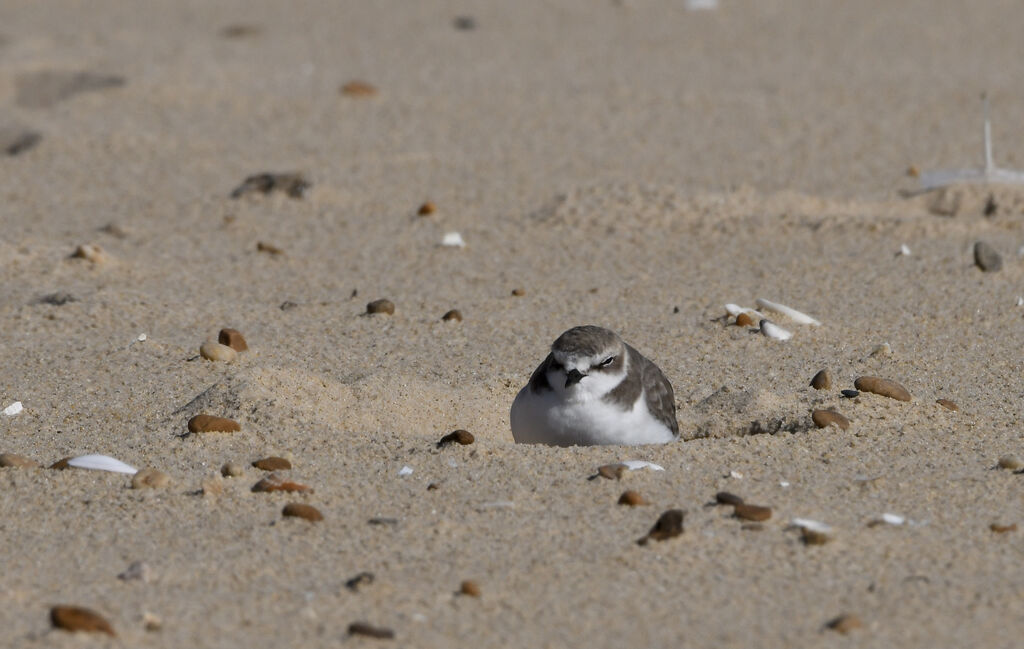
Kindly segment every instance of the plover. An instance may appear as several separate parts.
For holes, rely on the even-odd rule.
[[[666,443],[679,437],[672,387],[660,369],[612,331],[596,326],[589,325],[570,328],[555,340],[547,357],[533,373],[529,382],[518,394],[511,408],[510,417],[512,434],[517,443],[537,443],[561,446],[614,444],[631,445]]]

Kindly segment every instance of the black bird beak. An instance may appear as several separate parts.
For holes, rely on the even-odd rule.
[[[567,373],[567,377],[565,385],[566,388],[581,381],[586,375],[582,373],[576,369],[572,369]]]

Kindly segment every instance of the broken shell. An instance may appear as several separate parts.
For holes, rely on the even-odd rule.
[[[730,505],[732,506],[744,504],[744,499],[737,495],[724,491],[716,493],[715,498],[716,503],[722,505]]]
[[[244,337],[238,330],[230,328],[224,328],[219,331],[218,340],[219,343],[230,347],[238,352],[242,352],[248,349],[247,343]]]
[[[841,414],[831,409],[817,409],[812,412],[812,420],[818,428],[825,428],[830,425],[835,425],[843,430],[847,430],[850,424],[849,420]]]
[[[769,301],[759,297],[756,301],[757,305],[763,309],[781,314],[787,317],[791,320],[797,323],[817,326],[822,325],[820,321],[804,313],[785,305],[778,303]]]
[[[265,471],[271,471],[288,470],[292,468],[291,462],[285,458],[274,456],[270,456],[252,462],[252,466]]]
[[[772,511],[770,507],[760,506],[743,503],[739,503],[734,506],[734,515],[740,519],[758,522],[764,521],[770,519],[772,515]]]
[[[766,319],[762,319],[760,322],[760,332],[768,338],[784,341],[789,339],[792,337],[792,333]]]
[[[101,265],[110,261],[110,257],[100,246],[92,244],[83,244],[77,247],[72,257],[85,259],[90,262],[96,265]]]
[[[154,468],[145,468],[137,472],[132,479],[132,489],[153,488],[162,488],[168,486],[171,481],[170,476],[164,472]]]
[[[877,377],[867,376],[863,376],[856,379],[855,386],[859,391],[872,393],[902,401],[911,401],[911,394],[900,384],[890,380]]]
[[[99,614],[87,608],[75,606],[54,606],[50,612],[50,618],[53,626],[69,631],[101,632],[112,636],[116,635],[110,623]]]
[[[244,475],[244,468],[241,463],[230,461],[223,464],[221,468],[221,474],[225,477],[239,477]]]
[[[479,598],[481,595],[481,590],[477,582],[470,580],[463,580],[460,585],[460,594]]]
[[[367,304],[366,311],[367,314],[382,314],[393,315],[395,311],[395,306],[393,302],[387,299],[378,299]]]
[[[471,433],[465,430],[456,430],[444,436],[438,441],[436,446],[439,448],[453,443],[457,443],[461,445],[469,445],[474,443],[475,439]]]
[[[302,518],[311,522],[315,522],[323,520],[323,515],[318,509],[308,504],[296,503],[289,503],[284,506],[281,514],[286,517],[295,517]]]
[[[306,485],[287,480],[274,472],[254,485],[252,489],[253,492],[273,492],[277,491],[313,493],[313,489]]]
[[[661,466],[652,462],[641,460],[626,460],[621,463],[628,469],[631,470],[649,469],[653,471],[664,471],[665,469]]]
[[[449,247],[457,247],[461,248],[466,246],[466,243],[459,232],[449,232],[443,235],[442,246]]]
[[[863,624],[858,616],[850,614],[843,614],[829,621],[826,625],[829,629],[836,631],[845,635],[853,630],[862,628]]]
[[[14,416],[20,414],[23,410],[23,403],[19,401],[15,401],[3,409],[3,414],[7,416]]]
[[[452,309],[445,313],[442,317],[442,321],[453,321],[460,322],[464,319],[460,311],[456,309]]]
[[[187,424],[189,432],[193,433],[212,432],[234,432],[242,430],[240,425],[233,420],[226,418],[213,416],[205,414],[200,414],[191,418]]]
[[[608,479],[620,480],[627,468],[623,463],[614,463],[612,464],[603,465],[597,468],[597,474],[601,477]]]
[[[212,361],[233,362],[237,357],[237,351],[226,345],[211,340],[207,340],[201,345],[199,351],[201,356],[206,359]]]
[[[833,533],[833,529],[827,524],[809,519],[795,518],[791,520],[791,525],[800,529],[803,542],[808,545],[821,545],[831,540]]]
[[[936,403],[949,410],[954,411],[959,411],[959,408],[956,403],[948,399],[942,398],[936,400]]]
[[[809,385],[817,390],[827,389],[831,389],[832,385],[832,378],[828,369],[822,369],[815,374]]]
[[[137,473],[137,469],[115,458],[109,456],[97,454],[91,454],[72,458],[67,461],[67,465],[71,467],[84,469],[104,471],[129,474],[133,475]]]
[[[645,537],[638,540],[637,543],[642,546],[647,544],[648,540],[652,539],[658,541],[663,541],[681,535],[684,530],[683,523],[685,512],[680,509],[671,509],[662,513],[657,521]]]

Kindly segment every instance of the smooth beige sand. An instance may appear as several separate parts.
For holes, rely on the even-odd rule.
[[[716,12],[685,12],[682,2],[302,2],[78,2],[8,3],[0,26],[0,130],[41,132],[37,147],[0,161],[0,407],[20,399],[26,411],[0,420],[0,448],[48,464],[68,455],[102,453],[172,474],[169,489],[133,491],[126,476],[80,470],[0,469],[1,644],[20,647],[453,647],[1014,647],[1024,638],[1024,532],[992,533],[989,524],[1024,524],[1023,476],[994,468],[1001,455],[1022,455],[1024,296],[1024,189],[966,187],[904,200],[906,169],[980,165],[981,90],[990,92],[998,164],[1024,168],[1021,12],[1018,2],[791,2],[724,0]],[[659,364],[674,385],[685,441],[661,447],[554,449],[513,445],[507,408],[556,335],[583,322],[609,326]],[[758,296],[787,303],[824,321],[781,344],[723,322],[725,302],[752,305]],[[220,497],[196,493],[226,460],[247,463],[272,453],[293,458],[292,477],[316,488],[308,497],[251,493],[261,471],[226,480]],[[105,614],[120,635],[115,641],[51,630],[47,610],[57,602],[87,606]],[[302,171],[314,182],[306,197],[228,195],[246,176],[263,171]],[[230,365],[194,359],[200,343],[226,325],[243,331],[252,348]],[[727,509],[704,506],[723,488],[775,509],[761,531],[743,530]],[[852,402],[837,393],[865,373],[896,379],[915,395],[909,404],[867,394]],[[642,548],[635,544],[666,508],[687,509],[684,535]],[[244,432],[183,437],[189,417],[200,412],[236,418]],[[652,459],[667,470],[590,481],[597,466],[622,459]],[[833,542],[810,548],[787,526],[792,517],[815,518],[836,528]],[[984,274],[973,265],[970,246],[979,238],[1003,253],[1003,271]],[[810,410],[834,406],[854,422],[848,431],[813,429]],[[394,629],[394,641],[348,637],[348,624],[361,620]],[[325,514],[317,525],[280,516],[289,501],[309,502]],[[457,427],[474,432],[475,445],[437,450],[433,442]],[[99,244],[112,258],[102,266],[68,256],[82,243]],[[342,97],[338,87],[356,78],[377,86],[377,97]],[[824,626],[843,612],[858,615],[864,626],[844,636]],[[392,317],[362,315],[368,301],[384,296],[398,305]],[[149,583],[116,578],[137,559],[153,568]],[[640,490],[654,505],[630,509],[615,503],[625,488]],[[837,385],[825,393],[807,388],[811,375],[827,366]],[[909,517],[902,528],[866,525],[886,511]],[[364,570],[377,578],[355,594],[344,582]],[[464,578],[478,581],[481,599],[455,595]],[[465,250],[438,245],[449,230],[463,234]],[[61,307],[38,302],[58,290],[77,298]],[[990,190],[999,208],[991,219],[980,214]],[[459,14],[477,19],[471,32],[452,27]],[[231,24],[256,28],[231,39],[220,32]],[[439,206],[429,218],[414,214],[425,199]],[[144,630],[146,612],[163,620],[160,631]],[[282,248],[280,257],[256,251],[258,241]],[[440,322],[452,307],[462,310],[464,322]],[[959,413],[935,405],[937,397],[957,401]],[[371,517],[395,517],[397,525],[369,525]]]

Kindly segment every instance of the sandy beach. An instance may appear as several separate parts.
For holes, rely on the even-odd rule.
[[[1,646],[24,647],[1019,647],[1024,633],[1024,270],[1024,186],[960,184],[920,193],[921,172],[983,166],[981,93],[989,98],[995,163],[1024,170],[1023,11],[1015,1],[797,2],[723,0],[711,11],[667,1],[345,2],[57,1],[0,5],[0,409],[21,402],[0,420],[0,450],[40,465],[0,467]],[[682,440],[662,446],[556,448],[513,443],[508,407],[560,332],[583,323],[609,327],[659,365],[673,385]],[[815,327],[772,316],[793,338],[775,341],[727,316],[725,304],[754,308],[758,297],[783,303],[821,320]],[[148,488],[128,474],[49,466],[91,453],[166,473],[170,483]],[[54,628],[52,607],[83,606],[105,618],[116,635]],[[230,362],[206,360],[199,347],[224,327],[241,331],[249,347]],[[251,463],[271,456],[291,462],[275,475],[311,491],[253,492],[268,473]],[[843,397],[863,375],[895,380],[913,395],[908,402],[868,392]],[[639,545],[663,511],[684,509],[683,534]],[[765,521],[742,520],[714,497],[723,490],[772,511]],[[188,422],[199,413],[231,418],[240,431],[189,433]],[[601,478],[599,466],[642,459],[662,466]],[[815,427],[813,410],[843,414],[849,427]],[[289,502],[314,506],[323,521],[282,515]],[[457,428],[472,432],[473,444],[436,445]],[[257,174],[299,174],[279,190],[266,178],[243,183]],[[823,539],[801,531],[794,518],[827,524]],[[999,266],[975,259],[979,240],[999,255]],[[390,299],[392,314],[366,314],[369,301]],[[625,490],[641,493],[647,505],[618,505]],[[823,368],[833,379],[826,390],[809,386]]]

